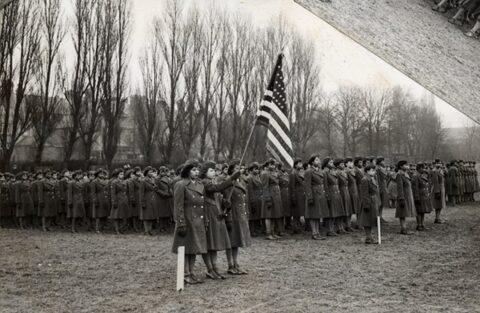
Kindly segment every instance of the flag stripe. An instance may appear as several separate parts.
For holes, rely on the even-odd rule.
[[[282,112],[280,110],[277,105],[273,104],[275,103],[264,102],[263,105],[267,106],[271,111],[271,113],[273,112],[278,117],[277,119],[281,120],[286,128],[289,130],[290,130],[289,123],[287,116]]]
[[[286,146],[291,150],[292,148],[292,146],[290,138],[279,125],[278,125],[276,120],[272,119],[270,119],[270,123],[269,130],[273,130],[275,132],[275,136],[283,141]]]
[[[273,134],[269,129],[269,132],[267,133],[267,137],[270,141],[275,147],[279,152],[282,157],[289,162],[286,163],[290,165],[290,166],[293,165],[293,158],[292,158],[290,153],[286,151],[282,145]]]

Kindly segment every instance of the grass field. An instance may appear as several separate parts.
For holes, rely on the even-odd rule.
[[[386,211],[386,219],[391,222],[385,227],[383,245],[366,246],[360,233],[345,235],[324,241],[311,241],[307,235],[289,236],[273,243],[260,238],[255,239],[252,247],[241,251],[241,263],[250,275],[230,277],[224,281],[208,281],[201,285],[189,286],[181,293],[175,292],[175,275],[176,257],[170,252],[172,239],[170,235],[147,237],[137,234],[122,235],[83,233],[75,234],[59,231],[45,233],[35,230],[0,229],[0,312],[393,312],[480,312],[480,226],[480,206],[468,205],[449,209],[444,216],[449,220],[446,224],[432,225],[432,215],[428,219],[429,231],[406,236],[397,234],[398,228],[391,209]],[[225,270],[225,257],[223,252],[219,261]],[[204,271],[200,257],[197,262],[198,271]]]

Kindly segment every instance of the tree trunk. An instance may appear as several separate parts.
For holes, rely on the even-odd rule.
[[[45,141],[41,139],[41,140],[38,141],[36,149],[35,158],[35,164],[39,165],[42,161],[42,156],[45,145]]]

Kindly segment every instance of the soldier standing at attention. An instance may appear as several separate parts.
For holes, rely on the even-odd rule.
[[[387,188],[389,177],[388,172],[385,166],[385,161],[383,157],[379,157],[376,159],[376,163],[377,169],[376,169],[379,188],[380,198],[379,215],[381,218],[381,222],[383,223],[387,223],[387,222],[383,217],[383,209],[388,206],[388,193]]]
[[[95,179],[92,181],[90,198],[93,205],[93,209],[92,216],[95,220],[95,231],[97,234],[100,233],[103,228],[102,221],[104,225],[105,219],[109,216],[110,210],[110,193],[109,186],[108,175],[107,171],[103,169],[99,169],[95,174]]]
[[[157,177],[155,182],[158,188],[159,198],[158,212],[159,222],[159,228],[160,232],[166,232],[169,226],[170,222],[172,218],[171,201],[172,194],[170,188],[170,181],[165,172],[165,168],[162,167],[158,173]]]
[[[251,236],[254,237],[261,235],[262,231],[261,216],[263,189],[262,182],[260,176],[260,166],[257,162],[253,162],[248,168],[250,174],[247,181],[247,185],[249,197],[249,227],[251,232]]]
[[[238,262],[238,258],[239,248],[249,247],[251,243],[249,224],[248,192],[245,173],[241,165],[238,160],[233,160],[228,167],[227,175],[231,175],[233,183],[230,187],[224,190],[223,194],[224,198],[230,201],[230,209],[228,210],[227,223],[228,232],[231,245],[231,249],[226,251],[227,253],[228,268],[227,273],[235,275],[243,275],[248,273],[245,270],[241,269]]]
[[[264,163],[264,170],[261,175],[261,179],[263,187],[262,217],[265,221],[267,236],[268,241],[278,239],[282,236],[280,234],[283,229],[283,208],[276,161],[273,158]]]
[[[86,217],[85,207],[84,200],[84,192],[86,184],[84,180],[84,175],[82,171],[78,170],[73,173],[73,181],[69,182],[67,190],[67,201],[69,209],[66,217],[71,219],[71,233],[77,233],[76,224],[76,220],[79,218],[85,219]]]
[[[455,206],[458,202],[459,191],[458,176],[458,169],[456,163],[456,161],[451,161],[450,166],[448,170],[448,196],[451,206]]]
[[[432,186],[429,177],[428,172],[425,167],[425,163],[417,163],[417,171],[416,175],[412,178],[412,189],[415,201],[415,205],[417,216],[417,231],[425,231],[424,220],[425,214],[432,212]]]
[[[362,198],[361,203],[362,204],[360,217],[359,224],[364,228],[366,237],[365,242],[367,244],[372,244],[376,243],[372,236],[372,228],[375,227],[378,214],[378,191],[379,187],[376,180],[376,176],[375,165],[371,164],[365,167],[365,171],[366,175],[362,178],[360,190],[360,194]]]
[[[110,182],[110,188],[111,210],[109,218],[113,221],[116,235],[121,234],[120,223],[123,219],[123,225],[126,226],[129,210],[128,187],[127,182],[125,179],[125,174],[122,169],[118,168],[112,172],[112,179]]]
[[[334,163],[337,168],[336,176],[337,176],[339,184],[340,193],[342,197],[342,201],[344,209],[344,214],[342,221],[338,221],[342,226],[341,231],[349,233],[353,231],[351,227],[351,218],[353,211],[350,193],[349,194],[348,175],[347,170],[345,166],[345,161],[342,159],[337,159]]]
[[[352,210],[352,215],[355,214],[358,216],[360,209],[360,199],[355,177],[355,170],[353,160],[352,158],[345,159],[346,167],[346,171],[348,179],[348,189],[351,200]],[[351,216],[347,218],[347,225],[351,225]],[[352,228],[350,228],[349,231],[356,231]]]
[[[323,240],[327,238],[320,235],[320,220],[322,219],[326,222],[330,214],[325,187],[326,180],[325,173],[320,169],[321,165],[321,161],[319,155],[312,155],[308,162],[309,167],[305,172],[305,195],[307,200],[307,204],[305,210],[305,218],[308,222],[312,233],[312,239],[317,240]]]
[[[290,174],[289,181],[289,187],[291,203],[292,221],[292,229],[294,234],[301,233],[304,221],[304,220],[302,224],[302,218],[304,219],[307,202],[306,196],[305,183],[305,171],[303,165],[302,159],[295,159],[294,161],[292,173]]]
[[[431,172],[431,179],[433,187],[433,207],[435,210],[436,215],[435,220],[435,224],[442,224],[441,215],[442,210],[446,207],[445,192],[445,184],[444,180],[445,180],[444,172],[442,169],[442,164],[440,160],[436,159],[434,168]]]
[[[143,221],[145,235],[153,236],[152,226],[153,228],[153,222],[158,218],[160,201],[160,196],[158,187],[156,181],[157,176],[156,171],[153,167],[148,166],[144,170],[144,178],[141,183],[140,189],[140,193],[141,205],[142,208],[139,215],[140,220]]]
[[[24,219],[28,214],[34,213],[34,207],[32,193],[32,183],[29,178],[27,172],[23,171],[17,175],[17,181],[15,187],[16,217],[17,217],[20,229],[24,229]]]
[[[208,226],[206,215],[204,193],[204,186],[199,180],[199,164],[195,161],[187,161],[184,165],[180,173],[181,180],[176,183],[174,189],[174,210],[175,230],[172,248],[172,253],[177,253],[178,247],[185,246],[185,282],[188,284],[194,284],[203,283],[203,280],[196,276],[194,267],[197,254],[208,254],[207,244],[206,229]]]
[[[51,171],[46,171],[43,179],[39,180],[36,186],[37,190],[36,194],[38,198],[39,210],[39,216],[41,217],[42,229],[45,232],[50,230],[51,219],[54,219],[57,213],[56,188],[56,182],[52,178]]]
[[[409,167],[407,161],[402,160],[397,163],[396,185],[397,189],[397,193],[396,210],[395,217],[399,218],[401,231],[400,234],[409,235],[412,233],[407,230],[406,223],[406,218],[413,217],[415,208],[413,202],[413,197],[411,185],[411,178],[408,173]]]
[[[327,227],[328,229],[327,236],[336,236],[335,228],[335,224],[337,224],[339,234],[340,233],[344,233],[341,221],[345,213],[339,188],[338,178],[335,174],[335,170],[334,161],[330,158],[325,158],[322,163],[322,170],[324,170],[325,176],[325,188],[329,209],[329,215],[327,221]]]
[[[289,173],[286,172],[283,164],[278,162],[278,172],[279,184],[281,192],[281,197],[283,209],[283,213],[284,219],[282,222],[283,228],[280,232],[280,235],[283,235],[285,230],[291,228],[291,203],[289,187]]]

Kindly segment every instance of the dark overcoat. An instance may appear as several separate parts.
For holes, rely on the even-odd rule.
[[[344,216],[346,215],[343,205],[338,182],[338,178],[335,173],[329,170],[325,172],[325,178],[326,176],[325,182],[327,199],[329,206],[329,218],[334,218]]]
[[[291,206],[291,197],[289,189],[289,174],[285,172],[280,172],[278,178],[279,176],[279,184],[281,192],[281,198],[283,209],[283,214],[285,217],[289,217],[293,214],[291,214],[292,209]]]
[[[308,168],[305,173],[305,191],[306,195],[307,203],[305,210],[305,219],[314,219],[327,218],[330,214],[325,187],[325,173],[319,169],[313,168]]]
[[[345,216],[350,216],[354,213],[352,205],[351,197],[349,192],[348,179],[348,175],[346,171],[338,171],[337,174],[340,192],[342,198],[342,202],[345,213]]]
[[[16,210],[16,217],[24,217],[29,215],[33,215],[35,213],[32,192],[33,187],[31,181],[25,180],[27,181],[20,181],[15,184],[15,188]]]
[[[283,218],[283,208],[280,188],[278,174],[275,172],[268,171],[264,171],[261,175],[261,179],[263,187],[262,208],[262,219]]]
[[[222,197],[221,192],[233,183],[229,178],[220,183],[216,183],[211,179],[206,178],[202,180],[205,190],[205,209],[207,218],[209,222],[206,232],[207,244],[207,251],[223,251],[231,248],[229,235],[225,221],[225,219],[222,214],[223,212],[221,205],[221,201]]]
[[[110,183],[110,191],[111,209],[109,219],[124,219],[129,217],[130,208],[130,204],[128,196],[128,181],[124,179],[120,179],[116,178],[118,179],[113,179]]]
[[[354,169],[350,169],[347,171],[348,179],[348,187],[351,200],[352,210],[354,214],[358,214],[360,210],[360,198],[358,190],[358,187],[356,182],[355,171]]]
[[[411,179],[408,173],[401,170],[399,170],[396,176],[397,197],[395,218],[404,218],[411,217],[415,216],[415,209],[413,201],[413,197],[411,183]]]
[[[293,170],[289,177],[290,191],[290,196],[292,208],[292,212],[291,215],[296,218],[300,218],[301,216],[305,216],[306,207],[307,203],[306,195],[305,170]]]
[[[37,193],[39,205],[38,215],[42,217],[56,217],[59,207],[59,196],[57,193],[58,190],[57,187],[58,182],[51,179],[43,179],[36,185],[37,189]]]
[[[67,189],[67,202],[69,206],[69,210],[67,212],[67,218],[82,218],[86,216],[84,200],[85,191],[86,183],[82,181],[74,180],[69,183]]]
[[[185,246],[185,254],[203,254],[207,253],[207,243],[206,228],[208,223],[206,216],[204,193],[204,187],[202,183],[198,181],[194,181],[190,179],[182,179],[175,184],[174,191],[174,212],[175,230],[172,248],[172,252],[177,253],[178,247]],[[183,237],[179,235],[178,230],[179,226],[185,226],[187,232]]]
[[[158,208],[160,204],[160,195],[158,192],[158,187],[156,184],[155,179],[149,177],[145,177],[142,181],[140,188],[141,197],[142,201],[142,210],[140,211],[139,218],[141,220],[156,220],[159,216],[159,210]]]
[[[110,204],[111,202],[110,197],[110,193],[109,180],[97,178],[93,180],[91,187],[92,186],[90,198],[91,198],[91,203],[93,203],[93,207],[92,218],[104,218],[109,216],[110,212]]]
[[[156,182],[158,189],[159,199],[158,212],[158,216],[161,218],[168,218],[172,217],[173,212],[171,206],[171,201],[172,193],[170,187],[170,182],[168,178],[166,177],[162,177],[158,179],[157,178]]]
[[[230,202],[231,204],[231,208],[228,219],[231,223],[231,227],[229,229],[229,235],[231,246],[232,248],[239,247],[247,247],[251,245],[251,239],[249,225],[249,211],[248,204],[249,202],[248,197],[247,184],[243,179],[239,179],[234,181],[232,186],[224,190],[223,194],[226,199],[231,194]]]
[[[374,227],[377,223],[376,219],[378,215],[378,198],[379,186],[374,177],[367,174],[362,179],[360,187],[361,203],[362,203],[360,216],[358,222],[360,226],[367,227]]]
[[[455,166],[451,166],[448,171],[448,175],[447,184],[448,188],[447,189],[447,194],[450,196],[456,196],[460,195],[459,191],[458,174],[458,168]]]
[[[250,175],[247,181],[247,185],[249,197],[249,206],[250,212],[249,216],[250,220],[260,220],[262,216],[261,215],[262,204],[263,194],[263,187],[261,179],[259,175]]]
[[[420,172],[422,173],[417,173],[412,179],[412,191],[414,196],[416,212],[419,214],[429,213],[433,210],[432,201],[432,190],[433,188],[431,183],[427,171]]]

